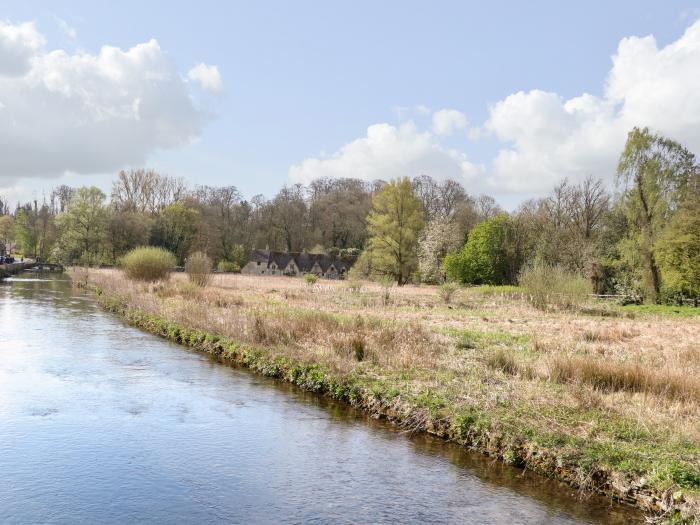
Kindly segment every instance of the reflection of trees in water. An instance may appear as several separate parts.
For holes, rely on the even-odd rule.
[[[71,281],[65,274],[55,273],[25,272],[3,282],[7,295],[3,294],[5,299],[12,301],[21,300],[25,302],[36,304],[50,303],[54,306],[67,309],[66,313],[73,315],[84,313],[89,307],[89,302],[84,300],[84,296],[79,293],[75,293],[71,285]]]

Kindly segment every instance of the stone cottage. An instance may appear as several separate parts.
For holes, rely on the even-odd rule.
[[[243,274],[262,275],[276,275],[299,276],[309,272],[323,278],[334,279],[344,279],[358,257],[352,256],[334,256],[323,254],[312,254],[305,252],[297,253],[268,251],[270,250],[253,250],[250,260],[241,270]]]

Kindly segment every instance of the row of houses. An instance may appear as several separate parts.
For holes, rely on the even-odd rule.
[[[288,252],[279,252],[267,250],[253,250],[250,260],[241,270],[243,274],[260,275],[277,275],[298,276],[308,273],[315,274],[322,278],[335,279],[343,279],[357,259],[357,256],[335,256],[323,254],[312,254],[305,252],[296,253]]]

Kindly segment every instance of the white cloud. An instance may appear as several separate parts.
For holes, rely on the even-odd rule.
[[[631,37],[621,40],[600,96],[585,93],[568,99],[556,93],[537,90],[512,94],[490,107],[488,120],[481,126],[470,126],[465,116],[456,109],[444,109],[433,113],[431,130],[420,132],[412,121],[397,127],[385,123],[369,127],[367,136],[351,141],[330,157],[311,158],[290,169],[290,177],[303,183],[320,176],[375,178],[388,178],[426,173],[438,178],[468,177],[472,189],[502,193],[544,194],[565,176],[574,182],[590,174],[613,182],[617,163],[629,130],[635,126],[647,126],[683,144],[693,151],[700,153],[700,21],[695,21],[679,39],[660,49],[654,37]],[[463,152],[447,148],[439,141],[462,128],[467,139],[475,141],[490,135],[501,142],[501,148],[486,169],[468,160]],[[399,120],[407,114],[418,114],[415,108],[396,108]]]
[[[432,122],[433,132],[438,135],[451,135],[454,131],[466,128],[468,123],[464,114],[456,109],[442,109],[434,113],[432,117]]]
[[[61,30],[66,36],[72,40],[75,40],[77,37],[77,33],[76,29],[71,26],[64,20],[56,16],[56,21],[59,26]]]
[[[307,183],[316,178],[323,177],[350,177],[368,180],[382,179],[387,180],[394,178],[407,176],[412,177],[424,174],[430,175],[436,178],[471,179],[479,174],[482,168],[469,162],[465,154],[453,149],[448,149],[439,144],[432,133],[419,131],[414,123],[410,121],[397,127],[386,123],[376,124],[368,127],[366,136],[348,143],[330,157],[310,158],[303,161],[301,165],[292,166],[289,172],[290,180]]]
[[[57,177],[66,172],[83,174],[111,172],[125,165],[141,165],[157,150],[182,147],[198,137],[207,117],[193,105],[186,83],[155,39],[126,50],[105,46],[96,54],[82,53],[70,54],[63,50],[43,51],[44,39],[30,23],[12,26],[3,23],[0,27],[0,72],[12,71],[14,76],[0,77],[0,187],[9,185],[19,177]],[[8,56],[14,57],[14,62],[6,60]]]
[[[200,63],[192,68],[188,73],[188,77],[190,80],[200,83],[201,88],[217,95],[223,91],[223,82],[217,66]]]
[[[0,20],[0,77],[5,76],[20,76],[28,72],[31,66],[31,60],[35,54],[45,43],[45,39],[37,30],[34,23],[30,22],[14,25]]]
[[[566,100],[557,94],[537,90],[512,94],[492,107],[485,128],[510,146],[501,150],[494,160],[488,181],[492,187],[510,191],[545,191],[564,176],[575,180],[589,174],[611,180],[628,131],[634,126],[647,126],[681,142],[694,151],[700,151],[700,39],[700,22],[696,22],[676,41],[659,50],[654,36],[625,38],[620,42],[601,97],[585,94]]]

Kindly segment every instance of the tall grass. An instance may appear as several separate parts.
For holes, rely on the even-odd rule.
[[[446,282],[439,286],[437,292],[439,296],[445,304],[449,304],[455,294],[459,288],[457,284],[450,282]]]
[[[212,261],[207,255],[201,252],[195,252],[188,257],[185,264],[185,270],[191,283],[201,287],[206,286],[210,279],[212,268]]]
[[[120,263],[126,274],[131,279],[151,282],[168,279],[171,270],[175,267],[177,262],[175,256],[167,250],[157,247],[141,247],[133,249],[129,252],[121,259]]]
[[[587,280],[579,274],[569,271],[561,266],[542,263],[535,263],[525,267],[519,277],[519,283],[528,301],[537,308],[543,310],[553,306],[562,309],[575,309],[585,302],[590,286]]]
[[[668,398],[696,402],[700,401],[700,382],[693,376],[648,368],[636,363],[632,364],[628,363],[611,361],[599,361],[588,358],[578,357],[556,357],[550,364],[549,370],[550,378],[556,382],[565,383],[575,382],[587,384],[602,392],[626,391],[660,395]]]

